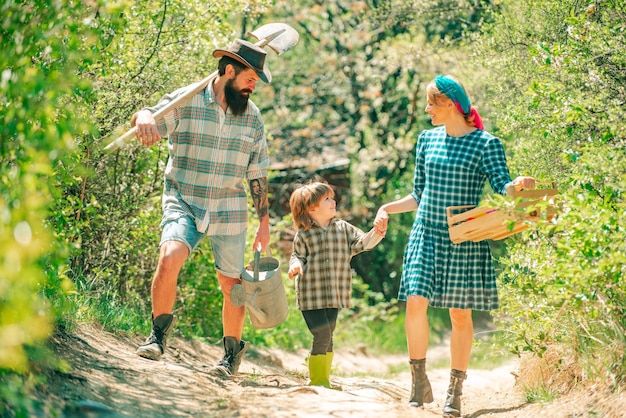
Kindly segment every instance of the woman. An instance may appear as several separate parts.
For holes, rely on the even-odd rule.
[[[447,206],[477,205],[487,179],[495,193],[506,194],[507,187],[513,187],[517,190],[534,187],[535,181],[530,177],[519,177],[511,181],[503,148],[499,139],[485,131],[480,117],[461,84],[451,77],[438,76],[427,87],[427,106],[425,110],[430,116],[434,125],[443,125],[423,132],[418,137],[413,192],[402,199],[385,204],[379,209],[374,224],[377,229],[386,230],[389,214],[418,210],[404,254],[402,277],[398,299],[406,301],[406,316],[405,323],[412,376],[412,391],[409,405],[418,407],[433,400],[432,390],[425,371],[425,366],[429,335],[427,307],[448,308],[452,325],[451,342],[451,377],[443,413],[444,417],[460,417],[462,384],[466,377],[473,337],[472,310],[493,310],[499,307],[495,277],[489,245],[486,241],[454,244],[449,239],[446,212]]]

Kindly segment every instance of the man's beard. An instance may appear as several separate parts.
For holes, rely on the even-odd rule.
[[[242,115],[246,111],[248,103],[249,96],[241,93],[244,92],[251,93],[251,91],[246,89],[242,90],[239,90],[234,87],[234,80],[231,79],[227,81],[224,88],[225,90],[225,97],[228,108],[230,108],[231,112],[236,116]]]

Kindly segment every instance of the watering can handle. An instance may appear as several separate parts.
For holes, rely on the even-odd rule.
[[[265,250],[267,256],[272,257],[272,255],[271,250],[269,245],[268,245]],[[255,253],[257,252],[260,254],[262,252],[262,248],[261,243],[258,243],[257,248],[255,251]]]
[[[260,249],[259,249],[254,252],[254,263],[253,268],[254,276],[254,281],[259,281],[259,271],[260,265],[259,267],[260,261]]]
[[[261,250],[262,248],[260,243],[259,243],[256,250],[255,249],[254,256],[253,273],[254,281],[259,281],[259,274]],[[271,257],[271,252],[269,246],[266,249],[266,251],[267,255]]]

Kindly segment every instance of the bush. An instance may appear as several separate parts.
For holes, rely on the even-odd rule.
[[[516,353],[527,351],[541,357],[556,350],[572,357],[561,362],[545,362],[542,367],[551,368],[548,373],[559,373],[563,363],[575,362],[588,380],[609,383],[614,389],[623,385],[626,368],[623,354],[626,347],[624,243],[626,239],[625,203],[623,194],[626,184],[623,169],[626,164],[624,116],[626,60],[626,39],[623,35],[624,2],[606,2],[592,3],[535,1],[529,2],[509,2],[477,46],[487,53],[481,56],[494,71],[484,82],[492,93],[499,118],[497,128],[503,137],[508,138],[514,151],[513,170],[547,180],[555,180],[561,192],[559,213],[554,222],[544,225],[535,233],[526,233],[508,240],[509,257],[503,259],[501,325],[507,327],[509,348]]]

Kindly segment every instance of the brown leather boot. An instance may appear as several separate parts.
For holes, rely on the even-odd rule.
[[[447,396],[443,411],[443,418],[452,418],[461,417],[461,401],[463,381],[467,378],[466,372],[461,371],[454,369],[451,370],[449,389],[448,387]]]
[[[167,338],[173,327],[176,321],[176,317],[171,314],[162,314],[152,320],[153,325],[151,334],[146,340],[144,344],[139,347],[135,352],[140,356],[149,359],[157,361],[159,360],[164,352],[166,346]]]
[[[228,336],[229,337],[223,337],[224,357],[219,361],[217,365],[212,368],[211,373],[227,377],[237,374],[244,354],[248,347],[248,343],[242,340],[238,342],[236,338]]]
[[[412,386],[411,397],[408,404],[409,406],[420,407],[425,403],[433,402],[433,396],[431,386],[425,371],[426,358],[418,360],[411,359],[410,362],[412,377]]]

